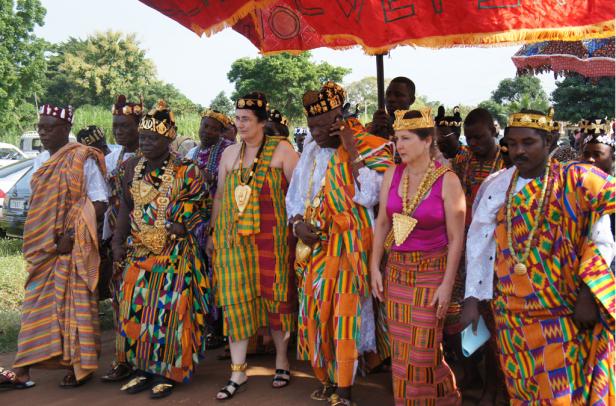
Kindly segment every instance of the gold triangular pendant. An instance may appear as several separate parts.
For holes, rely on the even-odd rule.
[[[235,201],[238,208],[238,211],[241,216],[248,205],[252,190],[250,186],[241,184],[235,187],[234,193]]]
[[[409,216],[398,213],[393,213],[393,226],[394,238],[396,245],[400,245],[404,243],[417,224],[417,220]]]

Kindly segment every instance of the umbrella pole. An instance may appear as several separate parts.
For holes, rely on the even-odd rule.
[[[385,105],[384,95],[385,91],[384,86],[384,69],[383,54],[376,55],[377,84],[378,104],[378,109],[383,109]]]

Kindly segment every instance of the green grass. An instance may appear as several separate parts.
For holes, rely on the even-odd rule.
[[[20,322],[20,312],[24,297],[24,285],[26,280],[27,274],[25,270],[25,263],[22,256],[22,241],[18,239],[0,239],[0,353],[3,353],[15,351],[17,347],[17,337],[19,332]],[[100,302],[100,313],[101,329],[105,330],[113,328],[112,310],[110,300]]]
[[[24,295],[24,291],[23,287],[26,279],[26,275],[24,263],[21,253],[21,240],[15,239],[2,239],[0,242],[0,353],[14,351],[16,348],[17,336],[19,332],[20,318],[20,310]]]

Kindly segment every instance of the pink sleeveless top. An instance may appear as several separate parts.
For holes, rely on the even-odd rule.
[[[444,174],[434,184],[427,198],[424,199],[415,210],[412,216],[418,221],[414,229],[402,245],[393,245],[391,250],[402,252],[422,251],[427,252],[440,250],[446,247],[448,242],[444,203],[442,194]],[[402,199],[398,193],[399,187],[405,167],[404,163],[397,165],[393,176],[386,207],[388,216],[391,219],[394,213],[402,213],[403,208]],[[442,165],[436,161],[436,168]]]

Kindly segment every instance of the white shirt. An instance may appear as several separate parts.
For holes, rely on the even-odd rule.
[[[108,202],[107,192],[107,188],[105,180],[101,171],[93,158],[88,158],[84,165],[84,173],[86,185],[86,190],[88,198],[93,202],[99,201],[100,202]],[[33,162],[33,170],[36,171],[46,162],[50,159],[50,155],[48,151],[43,151],[42,153],[36,156]]]
[[[312,200],[320,190],[332,157],[336,149],[319,147],[309,134],[305,139],[303,152],[293,173],[286,199],[288,218],[305,214],[305,204],[308,192],[310,192],[310,200]],[[371,208],[378,204],[379,196],[383,175],[366,167],[361,167],[359,171],[357,180],[361,186],[355,185],[355,195],[352,201],[367,208]],[[313,179],[312,190],[308,191],[311,174]],[[373,224],[373,215],[372,210],[368,210],[371,222]],[[311,172],[314,166],[314,173]]]
[[[110,153],[105,156],[105,161],[107,173],[107,176],[110,176],[117,167],[118,161],[120,157],[120,154],[122,150],[122,147],[118,145],[108,145],[111,151]],[[125,152],[122,158],[122,163],[135,155],[135,152]]]
[[[185,159],[191,160],[195,160],[196,158],[196,156],[200,148],[200,146],[198,145],[189,150],[186,154],[185,157]]]
[[[465,288],[465,298],[474,297],[480,300],[491,300],[493,296],[494,265],[496,254],[496,241],[494,237],[497,213],[506,202],[508,189],[513,177],[515,167],[497,172],[489,176],[481,186],[473,205],[472,220],[467,236],[466,253],[466,268],[467,272]],[[597,246],[602,256],[609,265],[614,257],[614,237],[611,232],[609,215],[604,215],[593,225],[590,238]],[[519,177],[515,187],[517,193],[532,180]]]

